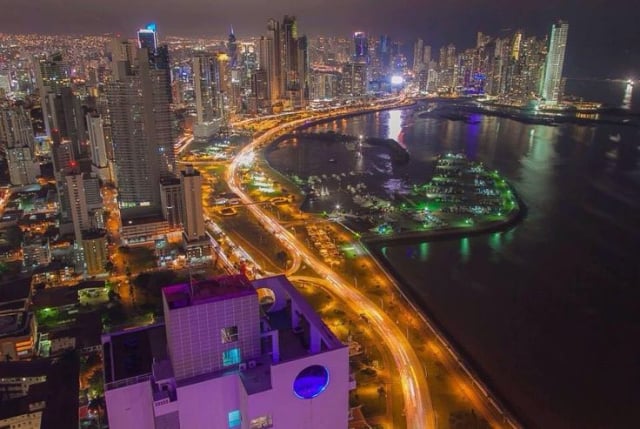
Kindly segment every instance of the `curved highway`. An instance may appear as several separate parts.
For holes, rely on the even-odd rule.
[[[330,113],[319,115],[313,118],[306,118],[292,121],[275,127],[255,139],[241,150],[231,163],[226,173],[226,181],[232,192],[236,193],[246,206],[265,228],[282,242],[294,258],[293,267],[298,267],[302,261],[326,280],[327,287],[333,292],[345,299],[356,313],[365,313],[371,325],[385,342],[393,357],[399,374],[403,393],[407,428],[412,429],[424,428],[435,429],[435,419],[425,374],[422,369],[422,364],[412,346],[392,319],[363,294],[358,291],[322,261],[284,227],[263,210],[260,205],[255,204],[244,190],[237,172],[238,168],[253,158],[255,151],[282,133],[309,121],[331,117],[336,115]],[[361,109],[365,111],[374,109]],[[289,275],[294,270],[289,270]]]

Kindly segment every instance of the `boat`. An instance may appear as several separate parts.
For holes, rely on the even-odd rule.
[[[327,161],[330,163],[336,163],[336,159],[335,158],[331,158]]]
[[[612,142],[619,143],[621,140],[621,136],[619,133],[614,135],[613,134],[609,136],[609,138]]]

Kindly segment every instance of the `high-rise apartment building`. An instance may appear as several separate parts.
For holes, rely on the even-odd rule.
[[[205,232],[202,202],[202,177],[199,171],[194,169],[192,165],[187,165],[185,170],[181,171],[179,176],[181,184],[183,200],[183,208],[184,212],[183,221],[184,234],[188,241],[198,240],[205,236]]]
[[[104,182],[109,182],[112,180],[109,167],[109,162],[107,150],[107,144],[105,136],[105,132],[104,121],[101,115],[94,113],[86,114],[86,121],[89,140],[89,152],[92,165],[92,170],[96,172]]]
[[[214,60],[213,56],[205,52],[196,52],[192,60],[193,80],[193,86],[195,98],[196,112],[196,122],[194,125],[194,136],[198,138],[207,138],[214,134],[219,128],[219,118],[216,117],[216,87],[214,83]]]
[[[35,141],[33,127],[28,114],[22,106],[4,106],[0,108],[0,146],[7,148],[18,148],[27,147],[33,150]]]
[[[562,76],[569,26],[567,22],[560,21],[552,25],[549,41],[549,46],[546,60],[544,78],[542,85],[541,96],[548,104],[556,104],[561,97],[560,91]]]
[[[428,69],[432,60],[432,49],[430,45],[425,45],[423,48],[423,52],[422,61],[426,69]]]
[[[78,169],[74,169],[65,176],[67,195],[69,199],[69,204],[71,219],[73,224],[75,239],[78,246],[82,241],[82,232],[95,229],[102,227],[101,222],[103,202],[100,192],[99,180],[96,174],[88,173],[82,173]]]
[[[173,172],[175,161],[175,155],[173,145],[173,118],[168,51],[166,46],[159,46],[153,53],[147,48],[140,48],[135,56],[130,54],[135,50],[130,42],[115,40],[114,45],[113,79],[107,86],[107,91],[113,147],[119,193],[119,203],[123,217],[136,217],[161,213],[160,188],[160,178]]]
[[[423,62],[424,52],[424,44],[423,40],[419,38],[414,44],[413,65],[412,70],[413,68],[413,73],[417,76],[424,66],[424,60]]]
[[[193,75],[193,84],[196,108],[196,121],[200,124],[212,121],[214,117],[213,94],[214,90],[212,72],[212,67],[213,57],[209,54],[205,52],[195,52],[192,63]]]
[[[39,164],[35,161],[34,161],[32,152],[30,148],[26,146],[22,147],[14,147],[5,149],[5,153],[8,166],[10,181],[12,185],[19,186],[36,183],[37,177],[40,173]]]
[[[162,292],[165,324],[112,333],[103,336],[105,395],[111,428],[197,428],[202,427],[256,429],[274,428],[285,429],[311,429],[344,428],[348,426],[348,392],[355,384],[349,380],[348,348],[338,340],[285,276],[264,278],[250,282],[243,274],[166,287]]]
[[[31,121],[26,112],[22,106],[4,106],[0,108],[0,147],[4,150],[9,170],[10,182],[14,185],[18,186],[30,184],[36,182],[36,176],[40,174],[39,165],[34,159],[35,141]]]
[[[54,129],[58,131],[63,139],[70,140],[76,157],[81,157],[87,153],[86,138],[85,113],[80,99],[73,91],[71,87],[69,63],[64,62],[61,53],[56,53],[45,59],[40,60],[36,69],[36,74],[42,106],[43,117],[47,134],[52,137]]]
[[[361,97],[366,95],[368,82],[367,73],[367,67],[366,63],[348,63],[343,67],[342,78],[342,92],[344,96],[353,97]]]
[[[168,223],[170,227],[181,227],[183,224],[183,217],[184,213],[182,191],[181,183],[179,178],[171,176],[172,177],[162,177],[160,183],[161,195],[162,213],[163,217]]]
[[[107,237],[105,230],[91,230],[82,232],[82,248],[84,260],[85,271],[87,275],[91,276],[105,272],[105,268],[108,260]]]
[[[281,38],[280,23],[273,19],[269,19],[267,27],[267,36],[260,46],[260,67],[266,69],[268,73],[270,99],[272,103],[280,99],[282,92],[282,86],[281,82],[282,78],[282,65]]]
[[[354,48],[354,62],[359,62],[367,64],[369,63],[369,55],[368,38],[364,32],[355,32],[353,36]]]
[[[47,135],[51,136],[52,130],[55,126],[53,123],[51,108],[49,104],[49,94],[59,94],[62,88],[70,86],[70,77],[71,77],[69,64],[64,61],[61,53],[57,52],[45,58],[39,60],[35,69],[36,73],[36,78],[42,107],[42,111]]]
[[[382,74],[388,73],[391,66],[392,53],[391,40],[388,35],[381,35],[380,40],[378,46],[378,56],[380,59],[382,70]]]

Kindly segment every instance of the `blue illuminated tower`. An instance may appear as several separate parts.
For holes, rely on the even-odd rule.
[[[232,69],[237,67],[238,63],[238,44],[232,25],[230,28],[230,33],[228,37],[228,53],[230,60],[230,66]]]
[[[138,48],[145,48],[152,52],[156,50],[158,45],[156,27],[156,23],[150,23],[143,29],[138,30]]]

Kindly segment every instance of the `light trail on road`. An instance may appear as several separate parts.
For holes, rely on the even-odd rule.
[[[422,364],[408,340],[392,319],[363,294],[355,289],[339,275],[316,257],[311,251],[283,226],[277,222],[258,205],[250,204],[252,200],[243,189],[236,170],[249,159],[253,159],[255,149],[269,142],[280,133],[311,120],[330,118],[333,114],[326,114],[293,121],[278,126],[268,131],[245,146],[231,162],[226,175],[226,181],[232,192],[236,193],[245,204],[247,208],[265,228],[281,241],[294,257],[294,266],[299,266],[299,262],[303,261],[323,278],[327,280],[327,284],[331,291],[342,297],[356,313],[364,313],[369,316],[370,323],[385,343],[393,357],[399,374],[404,399],[407,428],[412,429],[426,428],[435,429],[435,417],[426,379],[422,371],[416,372],[414,368],[422,368]]]

